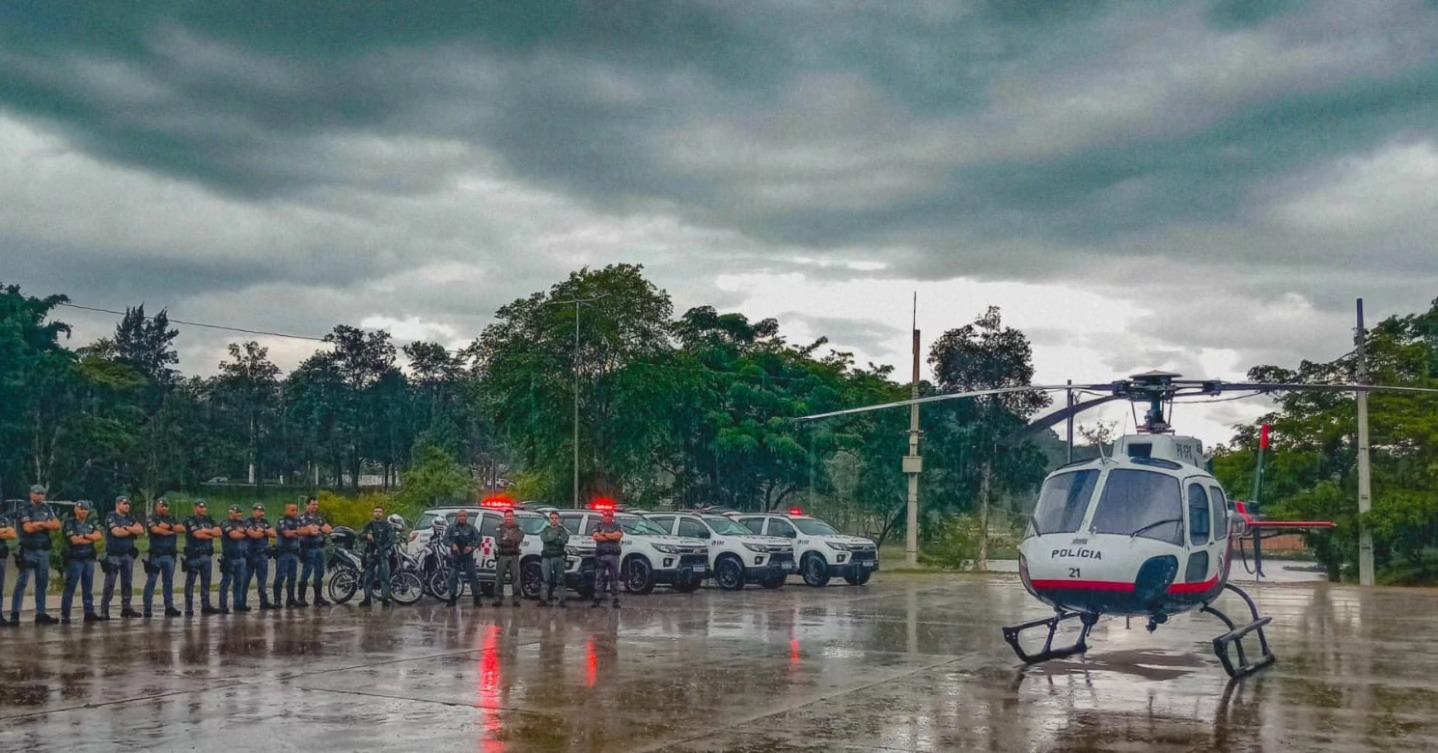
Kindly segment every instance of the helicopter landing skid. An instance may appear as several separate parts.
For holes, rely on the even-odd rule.
[[[1060,612],[1053,617],[1033,621],[1016,626],[1003,628],[1004,639],[1012,648],[1020,660],[1027,664],[1039,663],[1083,653],[1087,651],[1086,639],[1093,626],[1098,621],[1098,615],[1078,612]],[[1078,617],[1083,625],[1078,638],[1071,646],[1056,649],[1052,646],[1054,638],[1062,622]],[[1024,631],[1039,627],[1047,627],[1048,631],[1042,651],[1032,654],[1025,652],[1020,643],[1020,636]]]
[[[1257,607],[1249,595],[1235,585],[1228,583],[1225,588],[1235,593],[1243,599],[1250,609],[1252,622],[1239,628],[1226,615],[1209,604],[1204,606],[1201,611],[1215,616],[1225,623],[1230,631],[1213,639],[1214,652],[1231,678],[1246,677],[1272,664],[1276,660],[1268,645],[1264,629],[1271,621],[1272,617],[1259,617]],[[1258,634],[1260,656],[1251,662],[1247,658],[1242,639],[1252,633]],[[1234,648],[1237,656],[1236,666],[1230,653],[1229,648]]]

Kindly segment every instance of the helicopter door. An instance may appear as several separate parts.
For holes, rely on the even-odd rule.
[[[1212,518],[1208,495],[1201,483],[1193,482],[1188,485],[1188,504],[1189,542],[1191,550],[1185,573],[1185,582],[1193,583],[1206,581],[1208,573],[1210,558],[1205,546],[1209,543]]]

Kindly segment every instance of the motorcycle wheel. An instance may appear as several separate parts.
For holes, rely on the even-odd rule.
[[[429,594],[442,601],[446,601],[449,599],[448,586],[448,570],[441,568],[435,568],[429,575],[427,581],[427,590]],[[463,585],[461,582],[460,586],[462,589]]]
[[[343,604],[352,599],[359,587],[360,577],[358,572],[349,566],[341,566],[332,571],[327,588],[330,601],[336,604]]]
[[[419,575],[412,570],[405,569],[395,574],[391,580],[391,597],[394,602],[401,605],[411,605],[419,601],[423,595],[423,586]]]

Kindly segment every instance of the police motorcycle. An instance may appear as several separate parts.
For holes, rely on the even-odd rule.
[[[337,604],[347,603],[358,592],[369,557],[375,556],[368,552],[362,554],[358,551],[359,535],[351,528],[342,526],[334,529],[331,535],[333,546],[327,566],[332,572],[327,589],[330,600]],[[419,561],[396,546],[390,560],[391,586],[391,599],[399,605],[410,605],[419,601],[424,592]],[[396,528],[397,537],[402,538],[405,525],[402,517],[393,514],[387,521]],[[371,599],[380,599],[382,587],[376,582],[371,587]]]

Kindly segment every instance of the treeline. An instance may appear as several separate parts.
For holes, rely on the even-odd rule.
[[[827,341],[790,343],[775,321],[700,306],[676,316],[670,298],[631,264],[576,271],[552,288],[506,304],[476,340],[457,350],[430,341],[396,345],[389,333],[338,325],[296,369],[284,375],[257,342],[234,342],[214,377],[181,374],[167,312],[130,308],[107,339],[71,348],[60,295],[32,297],[13,285],[0,287],[0,482],[7,497],[33,482],[48,484],[56,497],[105,499],[123,491],[147,500],[172,490],[195,490],[209,479],[254,480],[257,495],[266,484],[356,489],[364,477],[429,502],[504,488],[519,498],[568,503],[575,466],[574,419],[577,400],[580,500],[608,495],[639,506],[709,504],[766,510],[819,501],[860,528],[887,534],[901,522],[906,486],[899,464],[906,442],[907,412],[889,411],[808,425],[790,418],[908,397],[888,367],[856,364],[851,354],[829,349]],[[962,401],[925,410],[925,514],[937,518],[997,505],[1016,509],[1041,480],[1048,457],[1033,444],[1007,448],[999,442],[1048,401],[1029,394],[984,402]],[[1028,384],[1033,372],[1028,340],[991,309],[976,321],[943,334],[927,354],[937,382],[923,385],[924,393]]]
[[[1357,430],[1355,402],[1350,394],[1292,393],[1280,397],[1278,409],[1252,425],[1240,427],[1232,443],[1215,458],[1215,472],[1235,497],[1248,498],[1252,490],[1260,424],[1273,425],[1273,440],[1265,474],[1261,501],[1265,513],[1280,519],[1335,521],[1337,528],[1305,536],[1333,580],[1356,577],[1359,530],[1357,504]],[[1369,399],[1370,450],[1372,473],[1372,511],[1367,519],[1374,541],[1374,558],[1381,582],[1401,584],[1431,583],[1438,579],[1438,399],[1391,393],[1372,393]],[[1365,340],[1369,384],[1438,388],[1438,303],[1436,299],[1426,313],[1389,318],[1371,330]],[[1258,366],[1247,372],[1251,381],[1281,383],[1339,383],[1356,381],[1359,375],[1356,352],[1328,362],[1303,362],[1296,367]]]

